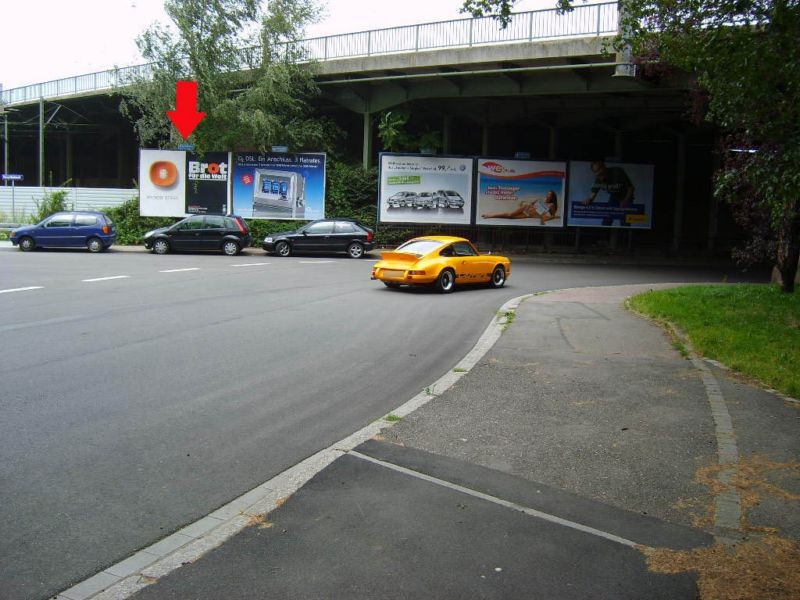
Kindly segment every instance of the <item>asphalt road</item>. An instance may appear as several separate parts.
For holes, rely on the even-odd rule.
[[[257,253],[232,258],[219,255],[153,255],[142,252],[20,252],[4,247],[0,251],[0,332],[5,345],[0,371],[0,595],[7,600],[47,598],[203,516],[310,455],[391,411],[455,365],[472,347],[495,312],[509,298],[535,291],[568,287],[653,282],[742,280],[751,276],[732,270],[539,263],[516,259],[508,285],[501,290],[466,289],[442,296],[425,290],[395,291],[369,279],[372,261],[324,257],[277,258]]]

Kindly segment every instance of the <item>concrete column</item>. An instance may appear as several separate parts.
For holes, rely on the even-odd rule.
[[[676,160],[675,195],[672,250],[673,253],[677,253],[680,248],[680,243],[682,232],[686,191],[686,134],[681,133],[678,137],[678,147]]]
[[[371,165],[373,152],[372,143],[373,134],[372,127],[372,114],[369,112],[365,112],[363,116],[363,129],[362,152],[362,163],[364,168],[367,169]]]
[[[442,143],[443,147],[442,150],[443,154],[448,154],[451,152],[452,138],[451,139],[452,131],[452,116],[446,115],[443,117],[442,132]]]
[[[74,134],[67,128],[66,132],[65,149],[65,180],[69,182],[72,186],[76,185],[73,181],[73,138]],[[118,144],[118,153],[122,146]]]
[[[548,159],[553,160],[557,158],[558,152],[558,139],[559,129],[555,126],[550,126],[549,129],[548,157]]]
[[[39,98],[39,148],[38,181],[38,185],[41,187],[45,185],[44,174],[45,151],[44,144],[44,102],[43,98]]]

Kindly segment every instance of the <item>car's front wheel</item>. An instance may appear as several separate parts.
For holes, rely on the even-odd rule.
[[[153,244],[153,252],[160,255],[167,254],[170,249],[169,242],[164,239],[157,239]]]
[[[434,285],[437,290],[442,293],[448,293],[453,291],[455,282],[455,272],[451,269],[443,269],[440,273]]]
[[[19,246],[20,250],[25,251],[30,251],[35,248],[35,244],[34,239],[28,236],[23,236],[19,241]]]
[[[225,255],[230,256],[236,256],[240,252],[240,248],[237,242],[232,240],[228,240],[223,243],[222,250]]]
[[[362,258],[364,255],[364,246],[357,242],[352,242],[347,248],[347,252],[348,256],[355,259]]]
[[[95,237],[88,240],[86,245],[88,250],[93,253],[97,253],[101,252],[104,248],[102,241],[98,238]]]
[[[506,280],[506,273],[504,267],[501,265],[497,265],[494,269],[491,276],[490,282],[490,286],[494,288],[502,288]]]
[[[282,257],[287,257],[291,255],[292,251],[291,247],[289,243],[285,241],[279,241],[275,246],[275,250],[278,255]]]

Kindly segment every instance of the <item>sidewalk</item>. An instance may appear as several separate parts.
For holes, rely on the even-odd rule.
[[[715,598],[752,597],[790,597],[798,590],[781,581],[774,596],[759,575],[770,567],[795,572],[800,526],[798,457],[798,405],[745,382],[720,367],[681,357],[660,328],[626,311],[621,304],[627,296],[659,286],[644,285],[568,290],[529,297],[517,307],[512,323],[496,323],[497,342],[486,336],[457,368],[411,402],[417,408],[394,423],[377,423],[362,443],[345,441],[309,481],[293,474],[296,492],[280,497],[286,482],[268,482],[261,494],[272,494],[272,505],[253,497],[241,501],[237,528],[197,536],[197,554],[177,552],[132,573],[94,598],[178,599],[325,598],[359,599],[384,598],[593,598],[698,598],[698,586],[707,591],[714,573],[731,575],[736,594],[715,587]],[[90,585],[66,591],[60,598],[89,597]],[[742,576],[734,558],[741,558],[754,575]],[[683,562],[700,572],[681,572]],[[738,486],[721,485],[717,479],[736,481]]]

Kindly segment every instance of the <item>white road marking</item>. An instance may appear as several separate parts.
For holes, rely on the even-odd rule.
[[[540,519],[605,539],[629,547],[635,547],[641,544],[601,530],[572,521],[500,498],[440,479],[397,465],[362,454],[352,449],[350,455],[421,480],[472,496]]]
[[[10,293],[24,291],[40,289],[43,289],[43,286],[29,286],[31,287],[16,288],[12,289],[0,290],[0,294],[6,293]]]
[[[130,276],[124,275],[121,275],[117,276],[112,276],[99,278],[87,279],[82,280],[82,282],[93,282],[113,280],[119,279],[130,278]]]
[[[57,596],[58,600],[72,600],[90,596],[82,590],[93,589],[92,600],[126,600],[135,593],[169,573],[198,559],[250,525],[252,516],[262,517],[279,507],[285,500],[337,458],[351,451],[359,445],[393,425],[389,421],[379,420],[367,425],[360,430],[309,457],[275,477],[230,502],[207,516],[121,562],[79,583]],[[429,392],[436,389],[436,395],[443,393],[457,381],[489,351],[505,328],[497,316],[489,325],[475,346],[456,367],[466,367],[463,372],[449,371],[430,386],[390,413],[404,417],[436,397]],[[501,307],[497,314],[502,315],[509,311],[515,311],[519,304],[531,295],[525,295],[510,300]],[[619,538],[612,540],[626,545],[630,541]]]
[[[201,270],[198,268],[181,268],[183,269],[179,269],[163,270],[158,272],[165,273],[185,272],[190,271],[196,271]]]
[[[234,264],[230,266],[235,267],[248,267],[257,266],[268,265],[272,263],[266,262],[260,262],[258,263],[254,263]]]

